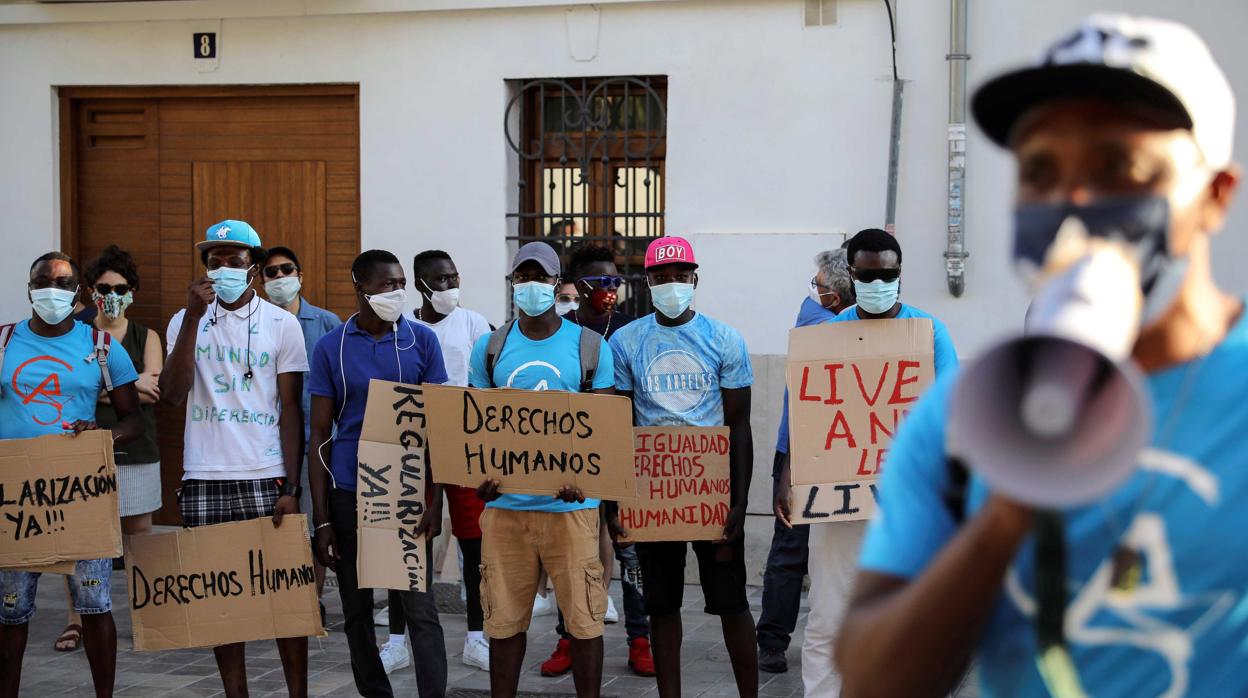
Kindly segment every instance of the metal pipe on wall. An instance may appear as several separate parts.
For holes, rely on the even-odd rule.
[[[953,297],[961,297],[965,288],[965,260],[970,254],[966,251],[964,222],[965,198],[966,137],[966,82],[967,66],[970,56],[967,52],[967,0],[950,0],[950,51],[946,58],[949,68],[948,165],[947,218],[947,233],[946,250],[944,254],[948,288]]]

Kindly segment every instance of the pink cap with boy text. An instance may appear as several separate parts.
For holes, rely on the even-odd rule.
[[[666,236],[653,240],[648,246],[645,259],[645,268],[649,269],[652,267],[669,264],[685,264],[697,268],[692,246],[689,241],[681,237],[673,236]]]

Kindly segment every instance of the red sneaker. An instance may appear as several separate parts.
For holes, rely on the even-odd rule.
[[[655,677],[655,670],[653,658],[651,652],[649,640],[644,637],[639,637],[629,641],[629,655],[628,666],[638,675],[644,677]]]
[[[541,675],[548,677],[560,676],[566,673],[571,669],[572,661],[570,654],[570,641],[566,639],[559,639],[556,647],[550,658],[541,664],[540,669]]]

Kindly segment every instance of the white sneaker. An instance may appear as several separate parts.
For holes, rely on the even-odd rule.
[[[380,655],[386,675],[398,669],[406,667],[410,665],[410,655],[408,647],[406,643],[394,643],[386,642],[380,649]]]
[[[389,623],[389,608],[387,607],[377,612],[374,617],[374,625],[380,627],[388,627]]]
[[[537,617],[554,614],[556,607],[554,596],[554,591],[549,591],[546,596],[537,595],[534,601],[532,611],[532,617]]]
[[[466,637],[463,650],[462,660],[465,665],[472,666],[489,672],[489,641],[483,638],[475,640]]]
[[[619,614],[612,597],[608,596],[608,606],[604,618],[604,622],[607,624],[615,624],[619,622]]]

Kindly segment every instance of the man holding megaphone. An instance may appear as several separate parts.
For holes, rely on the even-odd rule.
[[[1240,541],[1247,517],[1248,471],[1240,461],[1240,439],[1248,428],[1248,327],[1241,300],[1217,289],[1211,274],[1210,238],[1221,228],[1240,175],[1231,158],[1235,98],[1201,38],[1173,22],[1098,14],[1052,45],[1039,65],[1000,76],[977,90],[973,114],[989,138],[1012,151],[1017,167],[1014,261],[1038,290],[1027,320],[1028,335],[993,348],[959,376],[941,375],[896,435],[879,490],[880,511],[867,530],[853,599],[836,646],[846,695],[948,695],[977,647],[984,695],[1155,696],[1248,694],[1248,675],[1240,658],[1248,631],[1248,559]]]

